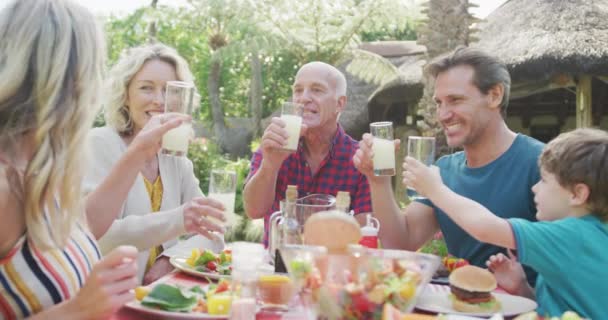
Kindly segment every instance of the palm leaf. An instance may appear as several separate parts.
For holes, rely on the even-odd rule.
[[[398,69],[390,61],[379,55],[369,51],[358,49],[352,50],[352,59],[346,69],[351,74],[369,83],[372,83],[377,85],[381,85],[394,78],[399,75]]]

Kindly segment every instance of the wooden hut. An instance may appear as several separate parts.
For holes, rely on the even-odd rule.
[[[497,56],[507,65],[512,77],[511,99],[507,113],[509,126],[517,131],[524,132],[543,140],[549,140],[560,132],[583,126],[596,126],[604,129],[608,129],[608,0],[509,0],[493,12],[480,25],[479,41],[473,45]]]
[[[426,47],[417,45],[415,41],[381,41],[377,42],[370,42],[361,44],[360,48],[377,54],[390,61],[400,72],[396,77],[381,85],[370,84],[347,73],[348,87],[348,105],[345,111],[340,117],[340,121],[350,135],[358,139],[365,132],[369,132],[369,123],[376,121],[392,120],[396,126],[405,124],[409,115],[415,114],[415,107],[422,94],[423,85],[422,80],[422,67],[426,53]],[[409,116],[410,121],[414,119]]]

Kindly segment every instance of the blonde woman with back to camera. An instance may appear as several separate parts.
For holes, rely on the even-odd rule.
[[[105,319],[124,303],[134,298],[130,291],[136,284],[136,249],[128,246],[117,247],[102,259],[95,240],[88,229],[81,196],[83,166],[87,161],[83,158],[86,133],[91,126],[98,104],[105,49],[102,35],[92,14],[80,6],[66,0],[15,0],[4,7],[0,13],[0,144],[0,260],[0,319],[28,318],[35,319]]]
[[[110,71],[104,105],[105,127],[93,129],[88,136],[93,153],[92,161],[85,179],[85,185],[88,193],[87,210],[95,218],[96,234],[101,236],[100,245],[102,252],[107,252],[120,245],[133,245],[139,249],[138,264],[140,271],[138,277],[145,284],[152,282],[173,269],[169,262],[170,252],[176,252],[177,237],[185,233],[201,235],[193,239],[196,247],[219,250],[223,245],[223,238],[216,236],[213,232],[223,233],[224,229],[208,218],[223,219],[223,207],[220,202],[204,197],[193,171],[193,165],[187,158],[159,154],[162,132],[185,119],[175,114],[163,114],[165,89],[168,81],[182,81],[193,83],[193,78],[186,62],[174,49],[162,44],[152,44],[126,50]]]

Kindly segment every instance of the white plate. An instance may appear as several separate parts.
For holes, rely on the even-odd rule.
[[[444,313],[474,316],[483,316],[487,317],[491,316],[496,312],[474,313],[465,313],[456,311],[452,309],[451,302],[448,297],[449,292],[433,292],[423,291],[417,301],[416,308],[425,311],[440,313]],[[523,297],[506,294],[497,293],[493,293],[496,299],[500,301],[502,308],[500,312],[505,316],[514,316],[534,310],[537,308],[537,303],[534,301]]]
[[[132,301],[124,305],[127,307],[136,311],[148,314],[157,316],[163,319],[228,319],[228,315],[211,315],[207,313],[193,312],[188,313],[182,312],[174,312],[151,308],[141,305],[139,301]]]
[[[229,279],[232,277],[229,275],[221,275],[217,273],[201,272],[192,267],[186,262],[187,258],[185,257],[174,256],[170,258],[170,262],[173,266],[179,270],[188,274],[203,278],[206,278],[216,280],[225,279]]]

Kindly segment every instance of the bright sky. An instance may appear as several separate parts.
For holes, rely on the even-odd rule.
[[[152,0],[75,0],[92,10],[94,13],[103,15],[111,13],[118,14],[129,13],[140,7],[149,5]],[[485,17],[496,8],[507,0],[470,0],[480,6],[471,12],[478,17],[483,18]],[[186,4],[186,0],[158,0],[158,4],[174,5],[178,6]],[[0,0],[0,8],[10,1],[8,0]]]

